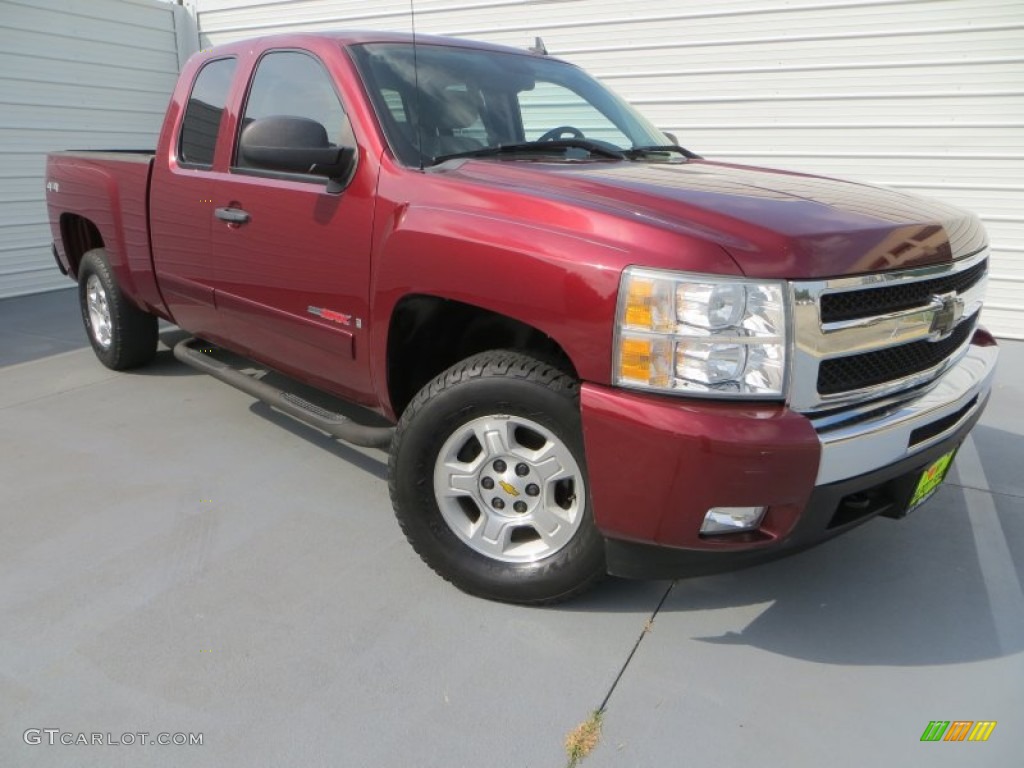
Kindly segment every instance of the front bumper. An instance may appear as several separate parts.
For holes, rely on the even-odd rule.
[[[988,333],[978,331],[966,356],[919,397],[884,410],[869,411],[851,426],[831,427],[826,417],[813,421],[780,405],[708,403],[639,394],[586,384],[581,395],[585,445],[595,521],[606,540],[609,573],[628,577],[669,578],[731,570],[804,549],[846,531],[877,515],[902,516],[922,470],[961,442],[979,418],[990,393],[998,351]],[[699,529],[708,508],[762,506],[768,509],[757,531],[701,537]]]

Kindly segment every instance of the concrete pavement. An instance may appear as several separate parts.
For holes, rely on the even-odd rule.
[[[0,432],[0,766],[565,766],[564,736],[607,698],[602,741],[583,766],[739,765],[788,766],[937,765],[1016,766],[1024,746],[1024,471],[1024,343],[1006,342],[994,400],[937,497],[905,521],[878,520],[801,556],[740,572],[674,583],[611,581],[574,603],[550,609],[517,608],[467,597],[433,575],[407,546],[391,516],[384,453],[341,445],[176,362],[166,348],[146,370],[116,375],[98,364],[84,340],[72,290],[0,303]],[[27,728],[76,734],[202,733],[203,745],[47,745],[24,743]],[[932,719],[999,721],[987,744],[920,743],[922,731]]]

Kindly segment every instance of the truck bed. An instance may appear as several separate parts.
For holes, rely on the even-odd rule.
[[[148,192],[155,150],[104,149],[59,151],[47,154],[46,186],[49,220],[61,265],[73,275],[77,275],[78,263],[84,251],[93,246],[87,233],[80,233],[80,249],[67,248],[68,238],[61,233],[73,227],[84,216],[97,229],[119,282],[146,310],[165,313],[154,281],[148,227]]]

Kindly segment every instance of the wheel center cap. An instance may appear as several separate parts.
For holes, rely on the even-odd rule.
[[[513,497],[517,497],[521,494],[513,485],[503,480],[499,480],[498,483],[505,493]]]

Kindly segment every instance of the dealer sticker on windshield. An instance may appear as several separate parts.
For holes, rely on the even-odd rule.
[[[912,511],[926,501],[937,489],[947,475],[957,449],[954,449],[942,456],[922,472],[915,491],[909,504],[908,511]]]

